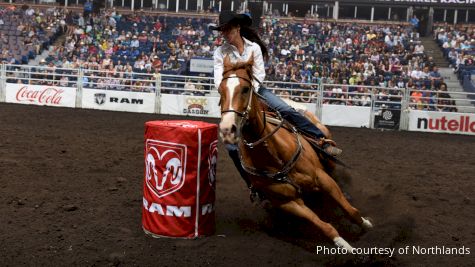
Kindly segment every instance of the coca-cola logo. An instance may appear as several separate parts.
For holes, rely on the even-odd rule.
[[[27,86],[22,86],[18,91],[16,95],[16,100],[20,102],[29,102],[41,104],[60,105],[63,97],[64,90],[62,89],[51,87],[30,88]]]
[[[153,140],[147,140],[145,160],[145,181],[148,187],[153,193],[159,197],[163,197],[172,193],[180,189],[183,185],[185,181],[186,161],[186,146],[178,144],[174,144]]]

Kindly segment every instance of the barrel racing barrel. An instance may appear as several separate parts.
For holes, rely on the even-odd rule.
[[[145,123],[145,171],[143,189],[142,223],[145,233],[157,237],[193,238],[211,235],[215,233],[215,196],[216,174],[218,131],[217,125],[199,121],[177,120],[173,121],[150,121]]]

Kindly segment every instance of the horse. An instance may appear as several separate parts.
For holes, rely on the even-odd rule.
[[[341,237],[336,229],[330,224],[321,220],[317,214],[305,204],[302,193],[324,192],[334,199],[338,204],[355,223],[366,229],[373,228],[372,222],[361,216],[359,210],[352,206],[344,196],[340,188],[330,175],[326,173],[324,163],[328,162],[321,153],[317,153],[310,143],[291,125],[286,126],[284,120],[280,117],[279,123],[271,123],[262,110],[262,103],[252,84],[253,77],[252,70],[253,61],[252,57],[246,62],[240,62],[232,63],[228,54],[223,61],[224,68],[222,81],[218,89],[220,96],[221,119],[219,124],[220,136],[225,144],[234,144],[238,146],[242,167],[246,172],[253,188],[261,192],[272,205],[298,217],[308,220],[319,229],[338,247],[346,249],[352,253],[353,248],[346,240]],[[328,128],[327,130],[312,113],[311,121],[329,135]]]

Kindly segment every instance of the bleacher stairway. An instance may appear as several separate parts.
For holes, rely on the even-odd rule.
[[[452,99],[456,99],[456,104],[459,112],[472,112],[475,110],[473,108],[463,107],[472,105],[467,96],[463,94],[464,90],[452,68],[449,67],[449,63],[444,57],[442,52],[436,41],[435,41],[431,35],[427,37],[422,37],[421,41],[424,46],[425,52],[429,57],[433,57],[434,61],[439,68],[439,72],[447,85],[448,90],[450,95]]]
[[[466,107],[471,106],[471,102],[467,97],[461,85],[457,77],[452,68],[439,68],[439,72],[447,85],[448,90],[450,95],[452,99],[456,99],[457,108],[459,112],[474,112],[474,108]]]
[[[434,61],[439,68],[444,68],[449,67],[449,63],[448,62],[444,57],[442,52],[440,48],[432,36],[427,36],[429,37],[423,37],[421,38],[421,42],[424,47],[425,52],[428,57],[433,57]]]

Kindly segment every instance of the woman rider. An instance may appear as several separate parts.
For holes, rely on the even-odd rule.
[[[330,155],[337,156],[343,152],[338,148],[334,147],[331,143],[325,141],[325,135],[311,122],[304,116],[293,108],[288,105],[270,90],[262,86],[261,82],[264,81],[265,76],[264,57],[267,57],[267,49],[258,35],[254,30],[250,28],[252,24],[252,20],[247,14],[237,14],[231,11],[222,11],[219,16],[219,25],[214,27],[210,27],[210,29],[220,31],[226,42],[216,49],[213,56],[214,60],[214,82],[217,89],[222,81],[224,68],[223,64],[224,58],[228,54],[232,62],[246,62],[253,54],[253,85],[256,91],[262,96],[269,107],[280,112],[283,118],[290,122],[300,131],[318,140],[325,152]],[[241,166],[236,145],[227,145],[226,147],[230,155],[244,179],[247,176]]]

